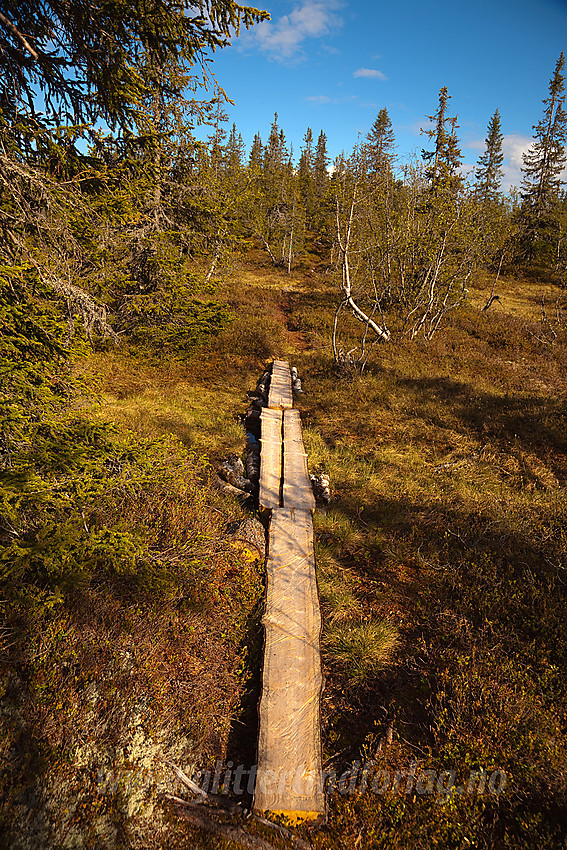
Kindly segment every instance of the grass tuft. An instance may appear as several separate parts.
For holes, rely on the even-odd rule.
[[[324,646],[334,662],[343,668],[352,684],[361,685],[377,675],[391,660],[399,644],[398,630],[387,621],[369,621],[358,624],[337,624],[332,626],[323,638]]]

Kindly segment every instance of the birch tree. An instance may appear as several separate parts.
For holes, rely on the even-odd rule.
[[[348,160],[337,161],[333,177],[336,205],[336,229],[335,248],[340,291],[333,328],[332,343],[335,362],[341,371],[363,370],[377,342],[400,342],[404,337],[431,339],[443,326],[448,315],[466,299],[468,281],[478,263],[481,243],[475,204],[459,170],[460,152],[456,131],[456,119],[446,115],[447,92],[442,90],[435,128],[431,135],[436,149],[425,154],[422,162],[412,162],[402,169],[403,177],[388,193],[368,174],[369,149],[362,144]],[[358,323],[344,321],[347,315],[353,317]]]

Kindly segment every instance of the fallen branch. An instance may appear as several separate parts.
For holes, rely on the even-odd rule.
[[[283,826],[274,823],[266,819],[256,815],[253,815],[254,820],[267,827],[274,830],[291,841],[293,846],[301,850],[311,850],[311,845],[296,836]]]
[[[173,763],[165,760],[165,763],[175,774],[181,783],[187,787],[191,791],[204,799],[209,795],[187,776],[183,770]]]
[[[212,478],[212,483],[215,488],[227,494],[229,494],[243,500],[250,498],[251,494],[247,492],[243,491],[224,481],[216,473]]]
[[[500,300],[501,300],[499,295],[496,295],[492,294],[482,309],[482,311],[487,311],[492,305],[497,300],[500,304]]]
[[[202,789],[181,770],[181,769],[171,762],[166,761],[165,764],[173,770],[179,780],[191,791],[196,794],[201,798],[201,802],[207,801],[219,807],[232,811],[239,811],[241,810],[239,805],[225,796],[206,792]]]
[[[499,265],[497,273],[494,281],[493,282],[491,293],[486,303],[482,309],[482,311],[487,311],[494,302],[497,301],[500,303],[500,296],[495,294],[495,289],[500,273],[504,256],[504,252],[501,256]]]
[[[263,839],[246,833],[242,828],[228,824],[222,824],[210,818],[204,810],[198,810],[185,804],[181,810],[180,814],[193,825],[204,831],[214,835],[225,840],[231,841],[240,846],[252,850],[275,850],[274,846]],[[177,802],[187,802],[174,797]]]
[[[169,794],[164,794],[165,798],[182,806],[184,816],[189,820],[205,830],[221,837],[227,838],[244,847],[257,848],[270,848],[274,850],[273,845],[260,838],[248,834],[242,827],[221,823],[212,819],[202,807],[204,803],[210,803],[229,812],[242,812],[241,806],[225,796],[206,792],[185,774],[183,770],[170,761],[164,763],[171,768],[179,780],[185,787],[193,793],[198,795],[199,800],[188,800]],[[290,841],[297,850],[311,850],[311,846],[284,827],[259,816],[250,815],[253,820],[275,831]]]

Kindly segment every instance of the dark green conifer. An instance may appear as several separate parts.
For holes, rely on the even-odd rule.
[[[485,151],[479,159],[476,174],[476,188],[479,199],[484,203],[498,200],[500,193],[500,183],[502,176],[503,153],[502,148],[503,136],[501,130],[500,110],[496,109],[488,124],[485,142]]]
[[[125,3],[114,0],[95,5],[74,0],[64,3],[54,0],[35,3],[28,2],[2,3],[0,24],[0,103],[2,110],[35,116],[38,91],[43,95],[42,112],[56,118],[58,123],[96,120],[100,115],[112,123],[126,123],[147,91],[148,80],[143,67],[155,68],[169,62],[185,69],[204,62],[205,54],[227,44],[230,37],[243,25],[247,27],[267,17],[267,13],[227,0],[209,0],[195,4],[196,9],[174,0],[155,0],[149,7],[145,0],[135,0]],[[158,84],[167,95],[180,95],[182,90],[166,75]]]
[[[252,174],[256,174],[260,172],[264,159],[264,148],[260,134],[256,132],[250,152],[248,166]]]
[[[236,124],[233,122],[224,150],[224,166],[227,171],[238,171],[242,168],[245,148],[243,139],[241,134],[237,132]]]
[[[523,201],[521,213],[522,239],[522,250],[524,258],[530,262],[538,258],[549,265],[556,251],[559,228],[559,203],[561,198],[562,174],[567,158],[566,144],[567,140],[567,114],[565,110],[565,82],[564,78],[565,58],[561,52],[549,85],[549,96],[542,101],[545,107],[542,119],[534,127],[534,142],[524,154],[523,180],[521,195]]]
[[[386,108],[382,108],[379,112],[367,136],[368,146],[368,168],[370,173],[375,176],[387,177],[390,174],[394,155],[393,151],[395,139],[391,121],[388,112]]]
[[[313,168],[314,163],[313,140],[312,130],[308,127],[304,139],[304,146],[301,150],[298,172],[298,178],[299,190],[302,203],[309,219],[313,211],[314,197],[314,191]]]
[[[315,196],[317,200],[321,200],[324,196],[328,187],[329,177],[328,173],[329,157],[327,151],[327,137],[323,130],[321,130],[318,139],[315,151],[313,171]]]
[[[534,126],[534,142],[524,154],[522,197],[531,206],[542,211],[558,197],[562,183],[561,174],[567,160],[566,144],[567,140],[567,115],[564,108],[565,98],[564,71],[566,62],[562,52],[556,64],[555,72],[549,83],[549,97],[543,100],[545,107],[543,118]]]
[[[447,116],[448,101],[451,97],[448,93],[447,87],[442,87],[439,94],[439,103],[437,111],[427,118],[435,124],[433,128],[422,130],[434,143],[435,147],[432,151],[422,150],[422,157],[426,165],[425,176],[429,183],[433,195],[442,190],[456,191],[462,184],[462,176],[460,172],[462,156],[459,146],[456,131],[458,127],[456,122],[457,118]]]

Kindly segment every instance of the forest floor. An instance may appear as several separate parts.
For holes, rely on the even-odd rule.
[[[325,684],[322,700],[323,755],[326,768],[344,781],[330,795],[327,825],[299,833],[316,848],[563,847],[566,836],[567,607],[565,597],[567,478],[567,345],[563,331],[553,341],[539,320],[541,293],[551,302],[553,290],[530,282],[500,280],[495,291],[501,300],[483,312],[493,282],[484,280],[435,339],[379,346],[364,375],[338,379],[333,370],[330,336],[336,299],[335,283],[321,265],[287,275],[276,271],[257,253],[235,265],[218,294],[234,310],[236,320],[189,360],[145,359],[120,351],[94,353],[79,366],[84,375],[98,381],[100,403],[90,416],[154,441],[176,436],[189,473],[181,490],[164,485],[160,497],[128,514],[128,521],[148,529],[168,528],[154,543],[161,556],[188,566],[200,591],[185,599],[178,593],[157,607],[126,595],[76,605],[38,649],[44,676],[54,675],[45,658],[80,653],[85,682],[114,676],[112,693],[101,684],[97,730],[81,708],[64,722],[53,718],[62,707],[49,704],[42,713],[64,737],[84,725],[84,742],[64,761],[70,787],[77,782],[77,764],[95,772],[97,761],[111,771],[156,770],[166,757],[189,771],[253,758],[262,635],[260,622],[263,587],[261,559],[236,539],[248,515],[237,503],[209,488],[212,469],[228,452],[242,453],[244,442],[239,417],[246,409],[246,395],[273,357],[289,360],[302,375],[304,394],[299,400],[310,471],[326,471],[331,478],[332,504],[314,514],[318,579],[324,622],[322,638]],[[86,813],[67,824],[70,846],[108,846],[155,847],[232,847],[185,824],[172,803],[158,801],[161,779],[133,789],[125,783],[116,792],[85,796]],[[100,726],[105,712],[131,709],[116,740]],[[64,684],[78,705],[84,702],[84,684]],[[285,839],[249,825],[276,847],[290,846]],[[470,780],[480,770],[486,779]]]

